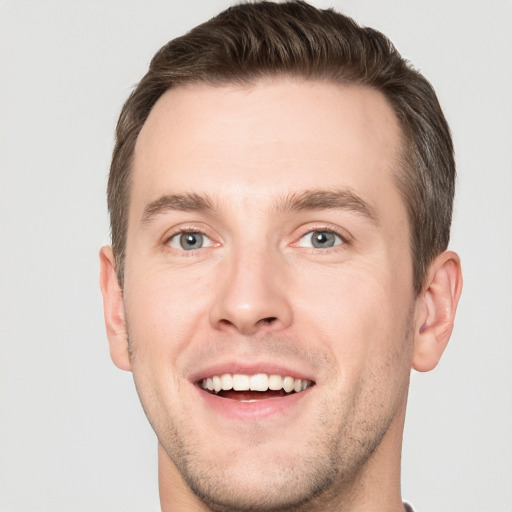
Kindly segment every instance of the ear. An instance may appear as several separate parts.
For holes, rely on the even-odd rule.
[[[111,247],[105,246],[100,251],[100,286],[103,297],[105,324],[110,347],[110,354],[114,364],[123,370],[131,371],[130,357],[128,347],[128,338],[126,330],[123,297],[123,292],[118,281],[115,266],[115,258]]]
[[[446,251],[438,256],[430,265],[421,295],[418,299],[416,315],[414,349],[412,364],[413,368],[421,372],[433,370],[437,365],[452,333],[456,310],[462,289],[462,276],[460,260],[457,254],[450,251]]]

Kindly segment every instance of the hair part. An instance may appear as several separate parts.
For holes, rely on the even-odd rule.
[[[401,164],[394,177],[407,209],[410,228],[414,292],[420,294],[429,263],[447,247],[449,240],[455,181],[455,164],[450,131],[432,85],[401,56],[387,37],[373,29],[359,26],[352,19],[330,9],[320,10],[302,1],[279,3],[263,1],[233,6],[162,47],[152,59],[149,69],[123,106],[118,123],[108,185],[108,204],[111,221],[112,246],[116,260],[116,271],[121,287],[123,282],[133,159],[137,137],[155,103],[167,90],[180,85],[193,83],[246,85],[260,80],[282,76],[300,77],[306,80],[326,80],[337,84],[368,86],[381,92],[390,104],[401,126],[403,137]]]

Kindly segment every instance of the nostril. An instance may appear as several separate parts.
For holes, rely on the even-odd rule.
[[[260,317],[254,324],[254,319],[248,318],[244,318],[242,314],[240,317],[233,317],[235,321],[225,318],[218,319],[216,323],[217,328],[224,329],[235,329],[246,335],[253,335],[257,333],[260,328],[265,331],[270,330],[282,328],[282,322],[279,316]]]

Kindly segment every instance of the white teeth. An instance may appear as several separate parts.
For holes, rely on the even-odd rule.
[[[269,387],[268,383],[269,379],[267,375],[265,374],[257,374],[250,377],[250,390],[253,391],[267,391]]]
[[[221,382],[222,390],[231,390],[233,387],[233,378],[231,374],[225,374],[221,376]]]
[[[204,389],[218,393],[222,390],[227,391],[232,389],[236,391],[255,391],[264,392],[269,390],[278,391],[282,389],[287,393],[294,391],[297,393],[305,390],[313,384],[311,381],[304,379],[295,379],[290,376],[284,376],[273,374],[269,375],[262,373],[254,375],[234,374],[224,374],[220,376],[214,376],[203,379],[200,386]]]
[[[213,387],[215,392],[217,393],[222,389],[221,378],[217,376],[215,376],[212,378],[213,382]]]
[[[294,388],[294,380],[292,377],[288,376],[286,376],[283,380],[283,390],[284,388],[285,392],[290,393]]]
[[[236,391],[244,391],[249,390],[249,387],[250,379],[248,375],[234,374],[233,377],[233,389]]]
[[[283,385],[283,380],[281,376],[279,375],[270,375],[268,385],[269,383],[269,389],[272,390],[278,390],[282,389]]]

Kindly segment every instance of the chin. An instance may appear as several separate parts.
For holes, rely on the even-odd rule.
[[[316,443],[307,430],[303,437],[292,442],[284,436],[279,436],[281,443],[276,438],[270,441],[256,435],[257,442],[238,444],[236,432],[224,439],[206,435],[189,437],[187,443],[179,442],[176,437],[164,439],[160,436],[161,451],[159,456],[172,463],[172,473],[181,476],[180,480],[213,512],[249,512],[297,511],[332,487],[338,478],[341,461],[335,450],[325,448],[336,446],[336,443]],[[174,479],[174,485],[182,486],[167,471],[170,481]]]
[[[336,476],[335,465],[330,463],[319,464],[318,459],[313,466],[304,460],[298,465],[290,462],[286,464],[273,460],[272,466],[264,467],[260,464],[237,465],[219,472],[212,468],[196,468],[200,470],[195,472],[192,468],[179,468],[189,487],[200,500],[215,512],[262,512],[299,511],[332,486]]]

